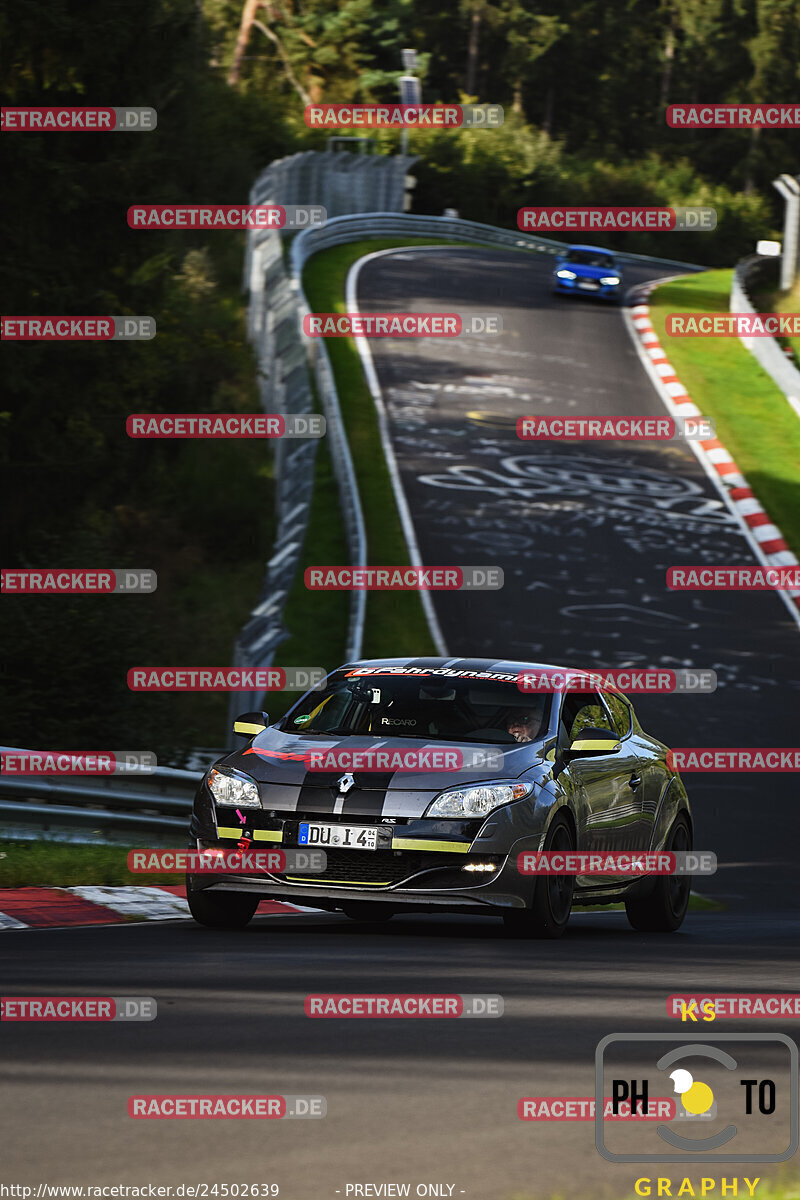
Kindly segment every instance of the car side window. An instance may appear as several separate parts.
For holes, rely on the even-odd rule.
[[[622,697],[612,692],[603,692],[604,698],[612,714],[616,731],[621,737],[625,737],[630,731],[632,723],[630,707]]]
[[[568,693],[564,700],[562,707],[561,719],[568,733],[569,742],[575,741],[582,729],[589,727],[608,729],[611,733],[615,732],[608,714],[596,692],[582,692]]]

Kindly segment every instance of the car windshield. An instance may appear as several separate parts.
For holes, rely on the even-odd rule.
[[[463,678],[444,669],[374,668],[353,668],[332,674],[321,691],[308,693],[277,725],[286,733],[354,735],[379,738],[396,737],[423,738],[427,741],[502,743],[532,742],[543,736],[548,727],[551,697],[545,693],[525,696],[517,687],[516,674],[508,674],[501,678]]]
[[[565,261],[576,264],[611,270],[615,269],[615,265],[613,257],[607,254],[601,252],[586,250],[569,250],[565,257]]]

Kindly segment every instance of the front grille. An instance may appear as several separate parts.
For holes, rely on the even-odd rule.
[[[455,855],[448,853],[439,854],[422,852],[381,850],[371,851],[328,850],[326,871],[321,874],[310,874],[303,876],[275,876],[290,883],[303,883],[314,885],[318,883],[363,884],[376,887],[396,884],[423,870],[434,868],[452,868]]]

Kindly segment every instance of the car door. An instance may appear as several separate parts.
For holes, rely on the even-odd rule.
[[[642,849],[644,832],[641,805],[638,795],[641,780],[639,754],[630,726],[621,734],[608,707],[596,691],[583,690],[565,693],[561,712],[561,736],[567,746],[574,741],[582,728],[607,729],[618,736],[619,751],[573,760],[567,768],[579,814],[580,848],[591,851]]]

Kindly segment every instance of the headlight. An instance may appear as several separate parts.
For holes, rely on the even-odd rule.
[[[458,818],[481,817],[498,807],[530,795],[534,789],[534,783],[513,782],[492,782],[449,789],[437,796],[425,813],[425,817],[451,817]]]
[[[207,778],[207,785],[213,796],[216,804],[234,807],[238,806],[242,807],[261,808],[258,787],[255,781],[247,776],[227,773],[212,767]]]
[[[577,277],[575,272],[563,268],[556,271],[557,277],[565,279],[574,279]]]
[[[617,276],[608,276],[600,279],[600,284],[608,286],[616,285],[620,283],[620,278]]]

